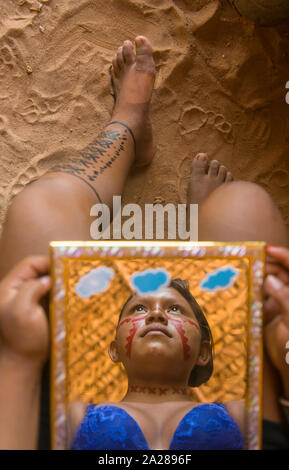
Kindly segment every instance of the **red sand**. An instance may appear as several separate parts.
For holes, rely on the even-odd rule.
[[[109,118],[113,103],[110,95],[108,69],[117,47],[126,39],[132,39],[139,34],[145,34],[153,44],[158,73],[152,107],[154,125],[158,146],[154,161],[148,168],[133,172],[126,187],[124,202],[152,203],[157,202],[184,202],[191,160],[197,152],[207,152],[211,158],[216,158],[233,172],[235,178],[258,182],[267,189],[281,209],[289,226],[288,190],[289,184],[289,106],[285,101],[285,85],[289,78],[289,26],[258,27],[238,15],[228,1],[190,0],[45,0],[41,2],[29,0],[7,0],[0,5],[0,153],[0,198],[2,221],[8,203],[27,183],[48,169],[59,157],[72,149],[80,149],[93,140]]]

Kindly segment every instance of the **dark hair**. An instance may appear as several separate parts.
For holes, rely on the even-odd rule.
[[[185,299],[189,304],[196,317],[197,320],[200,327],[201,337],[201,343],[208,340],[210,347],[210,358],[208,362],[205,366],[196,365],[192,370],[189,378],[188,385],[192,387],[197,387],[204,383],[208,381],[212,374],[213,370],[213,347],[214,349],[212,334],[209,325],[203,312],[198,303],[191,293],[189,289],[189,285],[188,281],[184,280],[178,278],[171,280],[168,286],[169,288],[173,288],[179,292]],[[129,302],[136,294],[134,292],[127,300],[123,306],[119,316],[118,324],[119,323],[123,313],[126,306]]]

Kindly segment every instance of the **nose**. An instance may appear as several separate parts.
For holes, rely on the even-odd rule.
[[[169,324],[168,323],[168,319],[166,314],[159,306],[155,306],[147,315],[145,320],[146,324],[149,324],[154,322],[157,323],[161,323],[165,325]]]

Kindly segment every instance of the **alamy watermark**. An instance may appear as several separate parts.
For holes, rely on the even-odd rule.
[[[90,215],[96,217],[90,227],[90,235],[92,239],[97,240],[101,239],[106,240],[112,239],[117,240],[123,239],[128,240],[165,240],[177,240],[175,239],[185,240],[198,241],[198,204],[179,204],[176,206],[170,202],[164,206],[160,204],[144,204],[144,210],[137,204],[127,204],[121,207],[121,196],[113,196],[113,202],[112,215],[109,207],[105,204],[96,204],[91,208]],[[127,219],[123,221],[123,216]]]

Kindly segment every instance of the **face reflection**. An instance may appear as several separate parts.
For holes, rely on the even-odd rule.
[[[174,342],[181,342],[183,353],[183,359],[186,360],[190,358],[194,344],[199,345],[201,336],[198,322],[189,304],[179,292],[172,288],[163,288],[155,294],[147,296],[135,295],[128,303],[125,308],[117,330],[117,337],[120,342],[125,341],[125,351],[127,358],[131,358],[132,345],[135,339],[143,344],[148,342],[157,341],[169,346]]]

